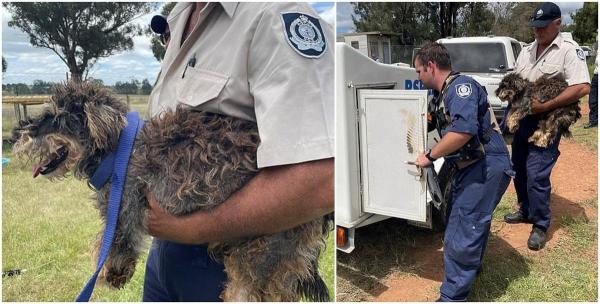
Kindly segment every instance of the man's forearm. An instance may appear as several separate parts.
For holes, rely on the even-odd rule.
[[[549,111],[557,108],[566,106],[575,102],[586,95],[590,93],[590,85],[586,83],[582,84],[578,84],[571,86],[567,87],[563,92],[554,98],[546,102],[548,105],[547,111]]]
[[[472,135],[465,133],[453,132],[449,132],[444,135],[440,141],[432,148],[430,156],[436,159],[447,155],[452,153],[456,151],[466,144],[472,137]]]
[[[176,240],[188,243],[202,243],[227,240],[242,237],[280,232],[332,212],[334,208],[334,164],[333,159],[326,159],[298,164],[266,168],[262,170],[241,189],[235,193],[222,204],[208,212],[197,212],[182,219],[186,230],[183,234],[188,234],[190,238]]]

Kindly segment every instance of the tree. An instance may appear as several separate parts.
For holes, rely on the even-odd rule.
[[[474,35],[483,35],[491,31],[492,23],[491,19],[493,16],[487,7],[485,3],[434,2],[433,2],[358,2],[352,4],[354,9],[353,20],[358,32],[380,31],[387,32],[393,32],[399,34],[400,45],[420,45],[424,43],[434,41],[440,38],[450,36],[460,36],[466,33]]]
[[[573,37],[577,42],[583,45],[592,45],[596,40],[598,28],[598,2],[585,2],[582,8],[571,14],[571,16],[574,22],[574,27],[572,31]]]
[[[492,12],[496,17],[492,29],[492,34],[499,36],[508,36],[524,42],[532,42],[534,39],[532,30],[528,25],[532,13],[539,4],[540,3],[514,2],[506,2],[502,3],[494,3],[490,4]]]
[[[494,21],[494,15],[487,3],[481,2],[473,2],[466,4],[462,11],[458,28],[459,36],[479,36],[491,34],[492,28]]]
[[[13,2],[2,4],[12,15],[12,20],[8,22],[9,26],[18,28],[27,33],[33,46],[48,48],[58,55],[63,62],[68,66],[72,80],[81,81],[87,70],[96,63],[99,58],[110,56],[118,52],[132,49],[133,45],[132,37],[143,34],[142,27],[129,23],[134,19],[151,11],[157,5],[153,3],[103,2]]]
[[[35,80],[31,88],[31,93],[34,94],[50,94],[52,90],[52,87],[57,84],[50,82],[46,82],[42,80]]]
[[[13,86],[13,91],[15,95],[26,95],[31,94],[31,90],[30,90],[29,86],[23,83],[18,83]]]
[[[151,92],[153,88],[153,86],[149,83],[148,79],[144,79],[142,82],[140,89],[140,93],[143,95],[149,95]]]
[[[152,39],[151,40],[151,49],[155,58],[159,61],[159,62],[163,60],[166,50],[164,46],[162,44],[158,35],[153,35]],[[176,2],[167,2],[163,7],[160,14],[164,16],[168,16],[171,11],[176,4]],[[148,27],[147,33],[153,34],[152,30]]]
[[[2,71],[3,73],[6,72],[7,67],[7,63],[4,57],[2,55]]]
[[[444,37],[453,36],[457,36],[457,18],[460,9],[468,3],[452,2],[429,2],[425,4],[431,12],[431,14],[434,18],[437,29],[440,38]]]
[[[356,2],[352,4],[354,12],[352,19],[358,32],[365,32],[376,31],[397,33],[399,35],[397,38],[402,45],[414,45],[431,40],[431,34],[435,28],[431,20],[429,12],[423,3],[413,2]]]
[[[135,79],[131,79],[129,82],[125,82],[117,81],[114,86],[116,91],[120,94],[137,94],[139,86],[139,81]]]

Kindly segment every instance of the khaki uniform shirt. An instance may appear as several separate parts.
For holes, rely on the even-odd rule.
[[[536,41],[521,51],[517,59],[515,71],[523,77],[533,82],[543,75],[551,78],[560,76],[565,79],[569,86],[585,83],[590,83],[590,79],[584,53],[574,42],[565,39],[559,34],[540,56],[536,60],[536,55],[538,43]]]
[[[295,163],[334,157],[333,100],[334,38],[332,27],[322,20],[318,21],[324,35],[325,50],[317,59],[304,56],[287,39],[282,13],[296,12],[319,18],[312,8],[306,3],[209,3],[201,13],[197,24],[182,45],[181,41],[186,22],[192,10],[193,3],[178,3],[167,18],[171,37],[157,81],[149,99],[149,115],[154,116],[182,104],[208,111],[257,122],[261,142],[257,152],[258,167],[264,167]],[[195,57],[195,64],[192,68],[189,63]],[[316,34],[308,30],[305,35]]]

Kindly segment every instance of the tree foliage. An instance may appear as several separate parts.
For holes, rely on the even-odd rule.
[[[379,31],[400,33],[400,44],[411,45],[419,45],[442,38],[450,36],[456,37],[467,36],[483,36],[492,34],[499,36],[509,36],[521,41],[529,42],[533,41],[533,34],[528,25],[531,14],[539,3],[509,2],[415,2],[409,3],[377,2],[373,3],[356,2],[352,3],[354,10],[352,18],[358,32]],[[596,29],[590,24],[589,28]]]
[[[151,40],[151,49],[155,58],[159,61],[162,61],[164,57],[166,50],[164,46],[162,44],[158,35],[153,35],[152,39]],[[167,2],[163,7],[160,14],[164,16],[168,16],[171,11],[176,4],[176,2]],[[153,33],[149,26],[148,28],[148,33]]]
[[[141,84],[140,90],[140,94],[145,95],[149,95],[151,92],[153,88],[153,87],[148,80],[149,79],[144,79]]]
[[[132,37],[143,34],[143,28],[130,22],[140,16],[148,13],[157,5],[152,3],[104,2],[4,2],[4,7],[12,14],[12,20],[8,22],[9,26],[18,28],[28,34],[32,45],[49,49],[56,53],[69,68],[72,79],[80,81],[89,69],[100,58],[110,56],[118,52],[132,49],[133,45]]]
[[[583,45],[592,45],[596,41],[598,28],[598,2],[584,2],[583,7],[575,12],[571,14],[574,24],[572,32],[574,40]]]
[[[115,90],[120,94],[137,94],[140,83],[139,81],[135,79],[131,79],[130,81],[126,82],[117,81],[114,86]]]
[[[57,84],[53,82],[48,82],[41,80],[35,80],[32,85],[31,88],[31,93],[36,95],[51,94],[53,87]]]
[[[4,57],[2,55],[2,71],[3,73],[6,72],[7,67],[7,63]]]

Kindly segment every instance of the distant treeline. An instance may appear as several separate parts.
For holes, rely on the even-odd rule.
[[[2,84],[2,90],[4,95],[48,95],[53,93],[53,87],[59,83],[48,82],[41,80],[35,80],[32,85],[22,83],[10,84]],[[119,94],[137,95],[135,94],[144,95],[149,95],[153,87],[147,79],[141,81],[134,79],[124,82],[119,81],[114,84],[116,85],[110,86],[104,85],[103,81],[98,79],[92,79],[88,80],[111,89]]]

